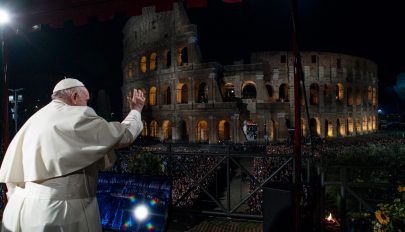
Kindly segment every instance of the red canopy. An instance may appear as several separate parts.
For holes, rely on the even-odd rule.
[[[151,6],[155,6],[156,11],[164,11],[171,10],[174,2],[184,2],[186,7],[205,7],[207,4],[207,0],[29,0],[17,13],[17,20],[26,27],[30,27],[39,24],[48,24],[54,27],[62,27],[66,21],[72,21],[76,25],[86,24],[89,17],[96,17],[101,21],[110,20],[116,13],[124,13],[129,16],[140,15],[143,7]]]

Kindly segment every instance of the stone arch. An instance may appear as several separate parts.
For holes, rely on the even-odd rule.
[[[325,119],[325,137],[333,137],[333,124],[331,120]]]
[[[368,123],[367,116],[363,116],[362,127],[363,132],[367,132],[368,126],[367,127]]]
[[[224,99],[225,101],[232,100],[235,96],[235,89],[233,84],[231,83],[226,83],[224,86]]]
[[[315,83],[314,83],[310,85],[310,105],[318,105],[319,103],[319,98],[320,100],[319,93],[319,85]]]
[[[373,99],[373,91],[371,86],[368,86],[367,91],[367,100],[369,101],[366,101],[370,104],[372,103]]]
[[[171,88],[169,85],[166,89],[165,94],[164,92],[165,98],[165,104],[170,105],[171,103]]]
[[[361,122],[359,118],[356,118],[356,134],[361,134],[362,132],[362,127]]]
[[[373,97],[372,101],[372,105],[375,106],[377,106],[377,91],[375,87],[373,87],[372,92]]]
[[[337,83],[336,88],[336,103],[341,104],[345,103],[344,102],[344,85],[341,83]]]
[[[268,122],[267,120],[266,126],[266,130],[268,137],[270,141],[275,141],[277,137],[276,134],[276,124],[274,120],[269,120]]]
[[[179,83],[176,88],[176,103],[179,104],[187,104],[188,102],[188,88],[187,84],[181,83]]]
[[[373,122],[371,114],[368,118],[368,123],[367,128],[369,132],[372,132],[373,130],[373,126],[372,128]]]
[[[354,132],[354,125],[353,118],[349,117],[347,119],[347,133],[348,135],[352,135]]]
[[[163,139],[164,141],[168,141],[172,140],[172,131],[171,124],[169,120],[164,120],[162,124],[162,133]]]
[[[142,120],[143,125],[143,129],[141,133],[141,136],[145,137],[148,136],[148,129],[147,122],[144,120]]]
[[[229,141],[231,140],[230,133],[230,124],[229,122],[225,120],[220,120],[218,124],[217,131],[218,142],[224,142]]]
[[[326,105],[330,105],[332,102],[332,88],[330,84],[324,84],[324,89],[323,93],[324,97],[324,104]]]
[[[270,100],[273,100],[274,98],[274,90],[272,86],[273,85],[267,84],[266,85],[266,89]]]
[[[186,47],[182,47],[184,48],[178,49],[177,60],[177,65],[179,66],[183,66],[183,65],[188,63],[188,48]]]
[[[200,103],[207,103],[208,101],[208,85],[204,82],[203,82],[199,84],[197,94],[197,102]]]
[[[178,137],[180,140],[185,142],[188,141],[188,133],[187,124],[185,120],[180,120],[178,123],[178,133],[179,133]]]
[[[156,93],[157,91],[155,86],[152,86],[149,91],[149,104],[152,106],[156,105]]]
[[[280,85],[279,90],[279,101],[284,102],[288,102],[289,100],[289,89],[288,84],[284,83]]]
[[[147,57],[144,55],[143,55],[140,60],[140,70],[142,73],[146,73],[147,69]]]
[[[196,130],[196,141],[198,142],[202,142],[204,143],[209,141],[209,133],[208,122],[204,120],[199,120],[201,121],[198,121]]]
[[[337,134],[338,137],[342,137],[345,136],[346,132],[345,134],[345,124],[343,120],[344,119],[339,118],[336,120]]]
[[[256,84],[254,82],[250,81],[247,81],[243,83],[242,88],[242,98],[245,99],[256,99],[257,93],[256,88]]]
[[[152,54],[151,52],[150,59],[150,69],[151,71],[155,71],[157,67],[157,54],[158,53],[154,52]]]
[[[315,118],[311,118],[309,124],[310,124],[309,126],[310,132],[312,136],[320,136],[320,127],[319,120]]]
[[[361,90],[360,87],[356,87],[355,89],[356,101],[356,106],[360,106],[362,102]]]
[[[149,130],[151,138],[152,137],[158,137],[158,130],[159,130],[157,121],[153,120],[150,123],[150,130]]]

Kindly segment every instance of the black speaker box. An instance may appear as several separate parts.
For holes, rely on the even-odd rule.
[[[293,231],[294,220],[293,219],[293,184],[272,184],[263,185],[263,203],[262,207],[263,211],[263,232],[288,232]]]

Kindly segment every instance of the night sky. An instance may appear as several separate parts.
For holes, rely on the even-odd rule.
[[[83,80],[94,97],[99,89],[105,89],[110,96],[115,119],[122,119],[120,88],[122,84],[121,62],[122,56],[122,29],[126,20],[125,15],[117,15],[112,21],[100,22],[93,18],[86,26],[75,27],[72,23],[67,22],[64,28],[50,28],[45,25],[40,32],[21,31],[9,39],[9,72],[10,88],[25,88],[24,93],[25,100],[22,106],[29,115],[35,105],[42,106],[49,102],[51,91],[55,83],[65,75]],[[397,77],[401,72],[405,72],[405,7],[401,6],[399,1],[329,0],[299,0],[299,46],[302,51],[319,51],[343,53],[367,58],[376,62],[379,68],[379,76],[380,106],[386,111],[396,111],[398,104],[389,104],[398,96],[394,90],[398,90]],[[217,0],[209,0],[208,8],[188,9],[189,16],[192,24],[197,24],[200,48],[205,61],[217,61],[223,64],[229,64],[237,60],[243,60],[249,64],[249,53],[253,51],[284,50],[291,50],[291,35],[292,27],[288,0],[245,0],[240,4],[227,4]],[[89,103],[94,107],[94,102]]]

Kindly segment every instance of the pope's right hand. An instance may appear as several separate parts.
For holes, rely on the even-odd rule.
[[[128,99],[129,106],[131,110],[136,110],[141,113],[142,110],[144,105],[145,99],[143,92],[140,90],[134,89],[132,93],[131,95],[131,91],[128,97],[127,95],[127,101]]]

